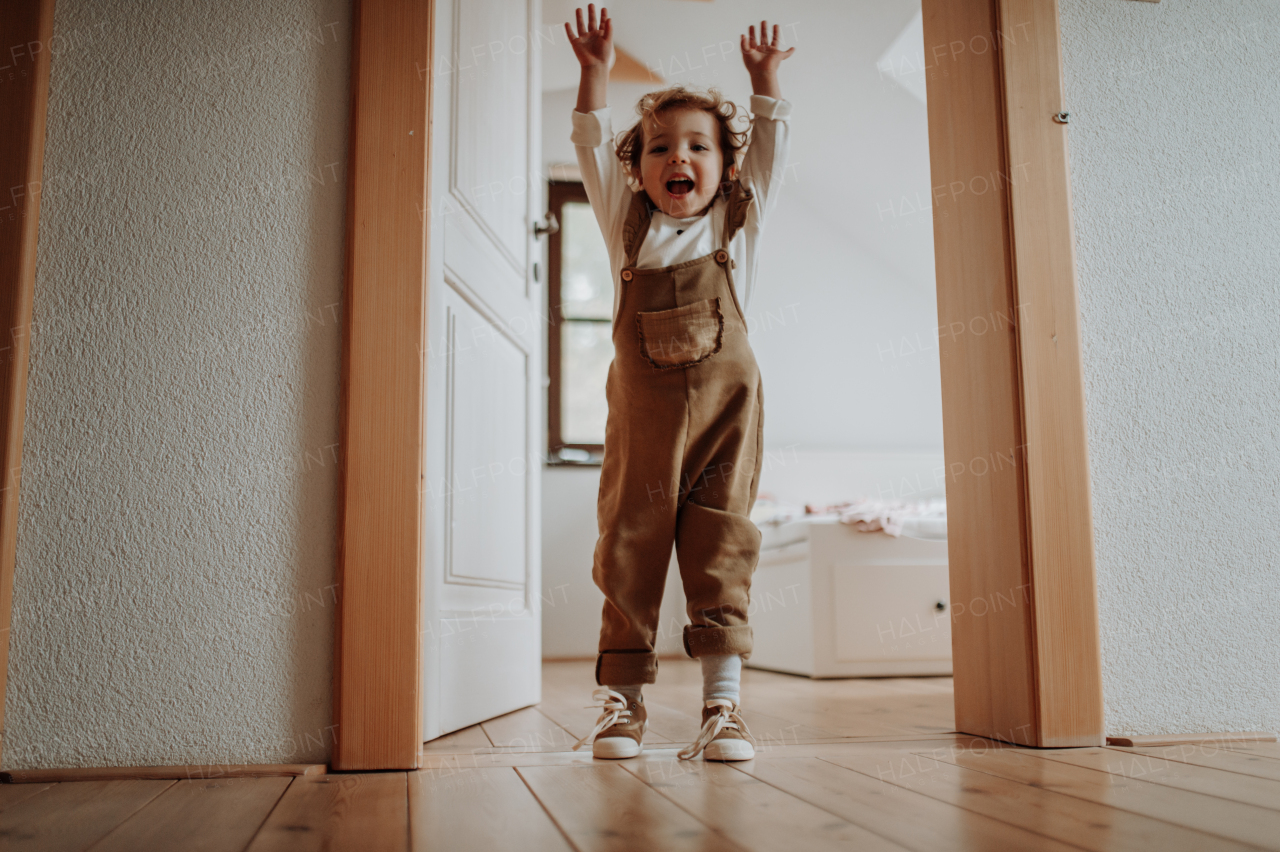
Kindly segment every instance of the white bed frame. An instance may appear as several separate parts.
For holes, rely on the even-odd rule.
[[[747,666],[817,677],[951,675],[951,607],[948,591],[947,543],[861,532],[832,519],[794,522],[769,531],[753,582],[749,619],[753,627],[754,649]]]
[[[947,543],[858,531],[829,517],[766,527],[759,565],[753,579],[749,621],[753,625],[754,649],[747,666],[820,678],[866,676],[951,675],[952,667]],[[921,499],[942,495],[942,455],[920,454],[791,452],[773,450],[766,458],[760,489],[784,503],[833,503],[861,496],[889,499]]]

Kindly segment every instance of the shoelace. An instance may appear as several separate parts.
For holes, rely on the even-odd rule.
[[[606,688],[598,688],[593,693],[591,698],[599,704],[587,705],[588,709],[600,708],[602,712],[593,730],[577,742],[572,748],[574,752],[590,741],[594,741],[596,735],[620,721],[624,723],[629,722],[631,717],[631,712],[628,708],[627,698],[621,694]]]
[[[700,754],[721,731],[728,728],[740,730],[754,745],[755,741],[745,722],[739,714],[739,708],[726,701],[715,704],[717,712],[706,720],[696,740],[677,754],[679,759],[688,760]]]

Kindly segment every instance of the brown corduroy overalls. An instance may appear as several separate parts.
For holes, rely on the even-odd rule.
[[[746,324],[733,282],[728,246],[745,221],[752,195],[739,181],[730,188],[722,247],[710,255],[664,268],[634,267],[651,220],[650,202],[643,190],[634,195],[624,225],[626,264],[620,275],[620,301],[612,332],[615,352],[607,377],[608,414],[598,505],[599,536],[594,555],[593,578],[606,597],[595,679],[600,686],[654,683],[657,667],[654,643],[665,579],[674,543],[691,622],[684,630],[684,648],[691,657],[733,653],[749,656],[753,637],[747,621],[750,581],[758,561],[761,535],[748,516],[756,497],[762,458],[762,402],[759,370],[748,343]]]

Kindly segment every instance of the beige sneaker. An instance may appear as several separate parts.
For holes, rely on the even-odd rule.
[[[594,729],[572,747],[576,751],[590,739],[594,758],[619,759],[637,756],[643,751],[642,739],[647,726],[647,713],[643,703],[630,701],[624,695],[606,688],[599,688],[593,692],[592,698],[601,703],[590,707],[600,706],[602,712]]]
[[[705,702],[703,713],[703,726],[697,739],[689,746],[679,752],[678,757],[685,760],[691,759],[702,753],[706,760],[731,761],[749,760],[755,756],[754,740],[740,714],[741,707],[725,699],[713,699]]]

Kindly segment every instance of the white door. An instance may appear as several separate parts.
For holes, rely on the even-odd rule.
[[[544,335],[542,286],[533,275],[538,245],[531,229],[542,208],[542,192],[536,179],[541,95],[535,31],[540,21],[540,0],[436,0],[428,259],[429,281],[424,492],[423,709],[426,740],[540,701],[540,450],[544,441],[541,412]]]

